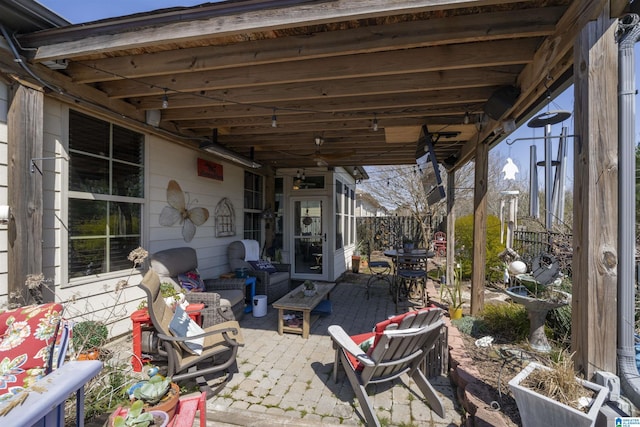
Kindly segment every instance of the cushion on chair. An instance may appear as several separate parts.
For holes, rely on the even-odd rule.
[[[205,284],[196,268],[185,273],[178,274],[178,279],[180,286],[184,289],[189,292],[205,292]]]
[[[436,308],[434,305],[415,311],[411,311],[397,315],[383,321],[377,323],[374,327],[373,331],[368,333],[359,334],[351,337],[353,342],[361,347],[366,354],[370,355],[381,338],[384,332],[391,324],[400,325],[407,316],[413,314],[415,315],[420,312],[427,311]],[[359,370],[363,367],[356,357],[347,352],[347,356],[354,369]]]
[[[58,325],[61,319],[62,305],[54,303],[26,306],[0,314],[0,401],[16,393],[48,373],[48,364],[52,348],[54,344]]]
[[[277,272],[277,270],[275,266],[270,262],[265,260],[260,260],[256,261],[248,261],[254,270],[258,270],[265,271],[269,273],[273,273]]]
[[[174,315],[169,325],[170,331],[177,337],[183,338],[197,335],[205,333],[204,331],[196,322],[191,319],[187,313],[181,306],[177,305]],[[200,355],[202,353],[204,342],[204,337],[200,337],[180,342],[180,346],[186,351],[192,354]]]

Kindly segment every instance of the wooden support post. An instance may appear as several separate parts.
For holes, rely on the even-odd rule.
[[[43,108],[44,96],[42,92],[19,85],[11,98],[8,115],[8,198],[12,213],[12,219],[9,224],[8,261],[8,290],[10,295],[16,295],[9,302],[23,304],[32,302],[25,286],[26,275],[42,273],[42,243],[43,239],[42,224],[42,174],[30,172],[31,159],[43,157]]]
[[[572,349],[575,353],[575,366],[589,379],[597,369],[616,373],[617,239],[618,171],[617,110],[617,48],[614,35],[617,21],[609,19],[606,9],[597,20],[587,24],[576,41],[574,50],[575,132],[579,137],[574,140],[574,218],[572,274],[573,287],[572,304]]]
[[[446,258],[446,276],[447,284],[453,283],[454,277],[454,270],[456,261],[455,256],[455,223],[456,219],[455,212],[455,171],[451,171],[447,173],[447,191],[446,195],[447,205],[447,235]]]
[[[484,306],[484,300],[486,261],[486,242],[487,206],[488,174],[488,157],[489,149],[488,144],[484,143],[477,144],[475,158],[474,206],[473,249],[471,293],[471,315],[478,315],[482,310]]]

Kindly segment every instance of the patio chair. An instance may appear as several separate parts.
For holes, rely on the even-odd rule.
[[[203,319],[203,326],[207,327],[224,321],[241,320],[244,315],[246,291],[245,279],[200,279],[198,269],[198,260],[196,250],[190,247],[178,247],[160,251],[150,255],[149,260],[151,269],[157,272],[161,282],[170,282],[176,289],[185,290],[181,282],[195,280],[204,285],[205,289],[201,292],[186,291],[186,299],[191,303],[203,303],[207,307],[201,311]]]
[[[182,330],[181,326],[175,326],[182,321],[178,314],[179,309],[174,313],[166,303],[160,292],[160,280],[158,274],[153,270],[148,270],[139,286],[146,292],[148,300],[148,311],[159,340],[159,352],[168,359],[167,373],[175,382],[195,378],[199,381],[201,391],[206,391],[209,396],[214,393],[200,378],[206,375],[227,372],[227,381],[237,369],[236,360],[239,345],[244,345],[240,327],[237,321],[226,321],[200,330],[195,322],[184,316],[188,325]],[[189,334],[186,327],[195,332]]]
[[[371,257],[371,250],[370,243],[367,243],[367,257],[371,276],[368,280],[366,286],[366,295],[368,300],[370,297],[370,290],[371,286],[375,283],[384,281],[391,287],[391,281],[390,274],[392,270],[391,264],[385,260],[379,260],[373,261]]]
[[[423,373],[421,367],[426,355],[434,346],[440,335],[440,331],[443,325],[441,308],[430,307],[396,316],[379,323],[375,327],[373,332],[350,337],[339,325],[331,325],[328,330],[336,350],[333,372],[333,381],[337,382],[338,368],[342,366],[364,413],[367,426],[380,426],[372,404],[366,390],[367,385],[392,381],[406,373],[414,380],[431,408],[440,416],[444,418],[444,408],[443,403]]]

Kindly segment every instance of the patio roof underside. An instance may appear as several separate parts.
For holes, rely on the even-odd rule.
[[[14,36],[37,73],[84,105],[144,124],[147,110],[160,115],[159,128],[182,143],[197,146],[217,130],[217,143],[270,168],[414,164],[419,140],[432,140],[438,162],[459,165],[472,157],[477,143],[498,141],[503,119],[524,120],[536,104],[544,100],[548,89],[563,87],[571,76],[574,38],[587,21],[596,18],[606,3],[602,0],[464,1],[447,0],[439,1],[237,1],[165,10]],[[495,95],[510,85],[520,93],[514,100]],[[477,122],[491,110],[493,118],[479,126]],[[325,141],[319,148],[314,143],[316,136]],[[161,108],[164,95],[168,100],[168,108]]]

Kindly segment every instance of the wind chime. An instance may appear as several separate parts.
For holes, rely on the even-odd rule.
[[[535,145],[530,146],[530,201],[529,210],[532,217],[539,218],[540,214],[538,198],[539,194],[538,181],[538,166],[542,166],[544,170],[545,196],[545,227],[547,231],[551,231],[554,223],[559,222],[564,216],[564,189],[566,170],[567,144],[567,128],[563,126],[559,139],[557,158],[554,162],[552,158],[552,144],[551,125],[563,122],[571,116],[571,112],[560,110],[543,113],[533,118],[527,125],[531,128],[544,128],[544,161],[537,162],[537,154]],[[553,169],[555,166],[555,175]]]

